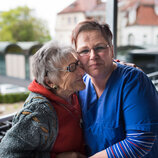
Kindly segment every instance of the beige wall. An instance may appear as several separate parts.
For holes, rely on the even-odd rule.
[[[80,12],[79,13],[75,13],[69,14],[71,13],[65,14],[61,14],[57,15],[56,21],[55,34],[55,40],[56,40],[64,44],[71,44],[71,33],[73,29],[76,25],[79,22],[85,20],[85,16],[84,13]]]
[[[32,71],[32,64],[33,56],[30,56],[29,58],[29,62],[30,74],[30,79],[33,80],[34,78]]]
[[[8,76],[15,77],[23,79],[25,79],[25,59],[24,55],[12,54],[6,54],[6,60],[5,58],[6,62],[6,73]]]

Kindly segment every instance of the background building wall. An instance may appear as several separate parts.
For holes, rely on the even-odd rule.
[[[56,40],[62,43],[67,44],[71,44],[71,34],[73,29],[76,25],[79,22],[85,20],[85,14],[81,12],[77,12],[77,13],[70,14],[72,13],[61,14],[57,15],[56,25],[55,30],[55,40]]]
[[[158,27],[156,26],[130,26],[132,27],[127,27],[127,28],[122,30],[122,36],[121,45],[158,45]],[[130,37],[131,35],[131,39],[130,41]],[[133,37],[133,41],[132,39]]]
[[[18,78],[25,79],[25,59],[24,55],[10,54],[6,54],[5,59],[6,57],[5,61],[6,59],[6,75],[9,76]]]

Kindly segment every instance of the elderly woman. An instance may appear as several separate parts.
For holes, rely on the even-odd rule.
[[[30,94],[26,101],[22,110],[14,117],[13,124],[12,128],[7,132],[5,136],[2,140],[0,144],[0,158],[60,158],[86,158],[82,155],[84,152],[84,144],[81,126],[81,112],[77,96],[75,92],[84,89],[85,85],[82,78],[84,71],[80,68],[79,63],[75,56],[77,56],[75,52],[72,48],[68,47],[60,47],[55,43],[49,42],[40,49],[33,57],[33,72],[35,79],[29,86]]]
[[[72,42],[78,54],[80,62],[83,64],[83,67],[87,74],[83,78],[87,88],[79,92],[79,97],[82,110],[84,134],[87,147],[88,155],[92,158],[138,158],[136,157],[154,158],[158,157],[158,137],[157,139],[158,131],[158,94],[154,86],[145,74],[141,71],[133,67],[125,66],[113,61],[113,55],[114,55],[112,43],[112,34],[107,24],[101,25],[94,21],[88,21],[88,20],[78,24],[72,34]]]

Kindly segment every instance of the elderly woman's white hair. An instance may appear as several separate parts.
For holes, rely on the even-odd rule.
[[[70,56],[72,56],[72,54],[76,54],[76,53],[72,47],[66,46],[60,46],[59,43],[50,41],[50,42],[47,43],[41,48],[33,55],[33,65],[32,63],[33,74],[37,82],[41,84],[45,87],[49,89],[50,88],[45,82],[45,77],[47,76],[49,80],[53,82],[54,83],[59,80],[60,75],[61,71],[57,68],[61,68],[64,63],[68,62]]]

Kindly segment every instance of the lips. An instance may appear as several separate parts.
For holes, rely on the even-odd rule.
[[[88,67],[97,67],[101,65],[101,63],[92,63],[91,65],[90,63]]]

